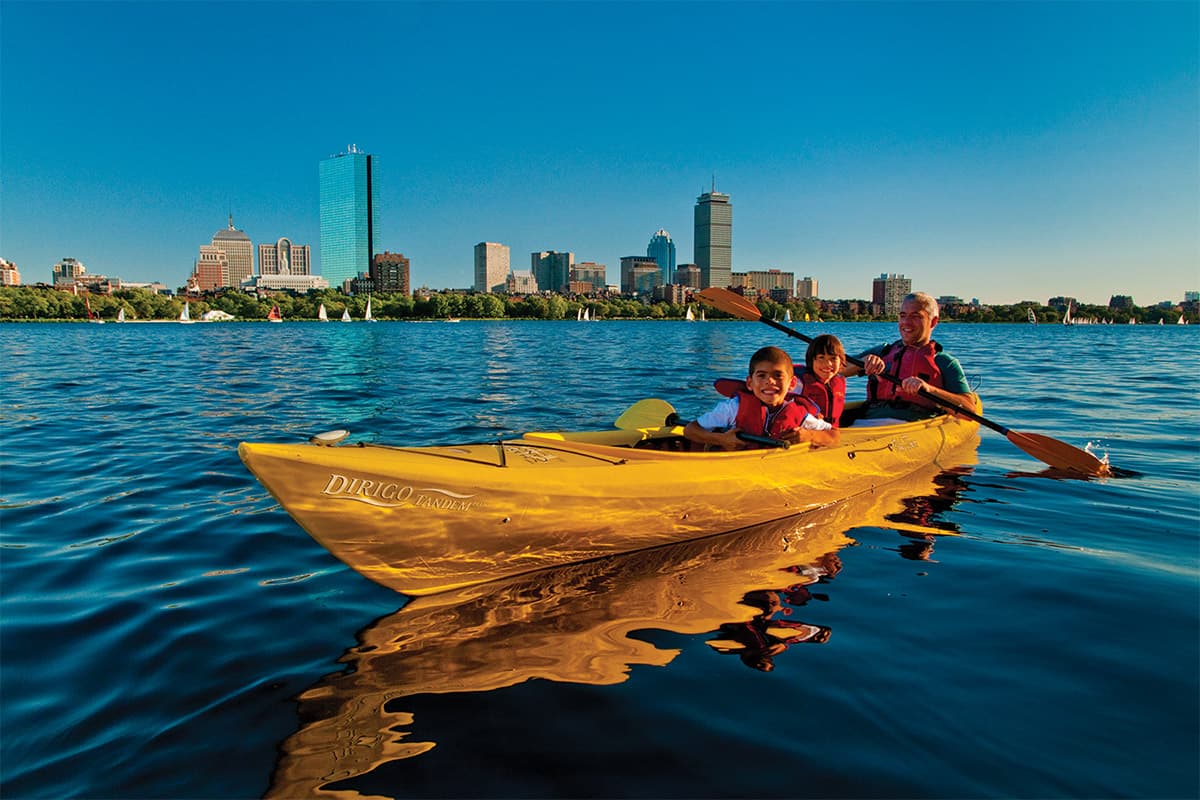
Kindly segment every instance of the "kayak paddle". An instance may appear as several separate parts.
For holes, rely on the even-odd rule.
[[[1108,467],[1091,453],[1050,437],[1034,433],[1017,432],[922,389],[919,394],[931,401],[962,416],[967,417],[1003,435],[1014,445],[1033,457],[1057,469],[1072,471],[1092,476],[1101,476],[1109,473]],[[699,292],[697,297],[718,309],[741,319],[761,322],[811,344],[812,338],[763,315],[752,301],[727,289],[711,287]],[[899,377],[882,371],[876,376],[897,385],[901,384]],[[862,360],[847,355],[846,361],[862,369]]]
[[[669,402],[659,399],[651,398],[637,401],[624,411],[614,422],[614,427],[619,429],[632,430],[643,428],[661,427],[667,424],[668,417],[676,412]]]

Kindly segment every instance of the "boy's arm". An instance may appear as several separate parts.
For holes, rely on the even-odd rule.
[[[700,425],[695,421],[690,421],[684,429],[684,436],[691,441],[703,444],[712,445],[728,450],[741,449],[747,446],[737,438],[737,428],[726,431],[710,431]]]
[[[742,449],[747,445],[736,437],[736,420],[739,401],[736,395],[734,397],[722,400],[711,410],[688,423],[684,430],[684,436],[691,441],[703,444],[717,446],[727,450]]]

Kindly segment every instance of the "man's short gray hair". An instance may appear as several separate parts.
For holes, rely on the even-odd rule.
[[[927,293],[923,292],[913,292],[904,296],[902,303],[914,302],[920,305],[928,314],[931,319],[937,319],[939,316],[939,306],[935,299]]]

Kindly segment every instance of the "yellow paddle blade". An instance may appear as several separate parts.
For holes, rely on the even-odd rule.
[[[696,296],[708,304],[724,312],[745,320],[754,321],[760,320],[762,316],[756,305],[750,300],[727,289],[715,287],[710,287],[702,290]]]
[[[1010,431],[1005,435],[1011,443],[1035,458],[1057,469],[1072,471],[1092,476],[1101,476],[1109,474],[1109,466],[1092,454],[1086,451],[1050,437],[1034,433]]]
[[[625,410],[617,419],[614,424],[617,429],[630,430],[644,428],[657,428],[665,425],[667,417],[675,413],[673,406],[665,400],[651,398],[638,401]]]

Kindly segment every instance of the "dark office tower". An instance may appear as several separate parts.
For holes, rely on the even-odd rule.
[[[702,288],[713,287],[727,288],[731,281],[731,246],[732,208],[729,195],[716,192],[715,190],[699,195],[694,211],[694,260],[701,273]]]
[[[374,291],[381,292],[398,292],[407,295],[411,293],[410,280],[410,260],[402,254],[385,251],[374,256],[370,276]]]
[[[375,243],[379,241],[377,163],[373,156],[359,151],[354,144],[345,152],[320,161],[320,274],[332,287],[339,288],[361,273],[369,274],[375,251]]]
[[[574,266],[574,252],[542,251],[531,254],[531,268],[538,285],[538,290],[544,292],[567,292],[569,288],[570,274]]]

